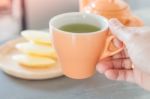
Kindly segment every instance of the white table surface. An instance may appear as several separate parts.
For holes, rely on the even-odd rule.
[[[5,73],[0,72],[0,99],[150,99],[150,92],[145,91],[142,89],[133,84],[122,82],[111,81],[107,79],[103,76],[97,73],[95,76],[89,79],[83,80],[73,80],[66,77],[62,77],[54,79],[42,81],[31,81],[23,80],[15,78],[9,76],[4,74]]]

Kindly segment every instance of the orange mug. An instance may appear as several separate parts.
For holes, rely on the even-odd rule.
[[[51,19],[49,23],[50,29],[50,33],[52,33],[52,39],[54,47],[55,48],[58,55],[59,60],[62,66],[63,71],[65,75],[71,78],[78,79],[84,79],[89,77],[93,75],[96,69],[96,65],[99,59],[105,58],[109,56],[111,56],[119,52],[124,48],[123,46],[114,50],[111,50],[109,49],[113,39],[116,37],[112,36],[109,36],[109,32],[108,23],[107,19],[101,16],[95,15],[96,14],[91,14],[79,12],[70,12],[72,13],[67,13],[55,16],[55,17]],[[59,29],[60,27],[68,24],[72,24],[73,23],[83,23],[92,25],[97,26],[101,28],[99,31],[84,33],[75,33],[63,31]]]

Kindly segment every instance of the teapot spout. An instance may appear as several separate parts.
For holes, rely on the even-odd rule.
[[[84,10],[84,6],[85,7],[89,4],[90,0],[80,0],[79,4],[80,2],[80,10],[81,12],[83,8]]]

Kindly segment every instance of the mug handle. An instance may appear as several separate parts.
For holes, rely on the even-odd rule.
[[[103,53],[100,58],[101,59],[103,59],[107,57],[112,56],[120,52],[124,49],[124,44],[121,44],[123,45],[119,48],[116,48],[114,44],[112,43],[113,41],[116,37],[111,35],[112,36],[109,36],[106,40],[106,41]]]

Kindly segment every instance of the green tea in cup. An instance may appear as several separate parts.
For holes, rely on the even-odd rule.
[[[84,23],[74,23],[70,24],[64,25],[60,27],[60,30],[68,32],[78,33],[82,33],[95,32],[100,30],[100,27],[88,24]]]

